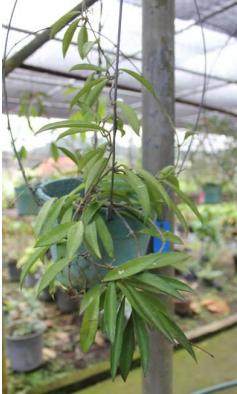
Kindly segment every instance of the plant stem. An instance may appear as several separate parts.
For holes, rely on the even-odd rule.
[[[111,183],[110,200],[110,204],[108,212],[108,219],[111,219],[112,213],[113,193],[114,185],[115,163],[116,149],[115,145],[116,141],[117,125],[117,98],[118,88],[119,66],[120,45],[121,37],[122,15],[123,4],[123,0],[120,0],[119,15],[118,27],[117,40],[116,58],[115,69],[114,90],[113,107],[113,130],[112,151],[112,166]]]

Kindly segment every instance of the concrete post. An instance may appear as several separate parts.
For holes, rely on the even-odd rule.
[[[143,91],[143,166],[154,174],[165,166],[173,164],[174,160],[174,134],[172,126],[166,114],[174,121],[174,0],[143,0],[143,74],[152,84],[164,110],[162,111],[156,100],[147,91]],[[143,383],[143,390],[144,394],[172,394],[172,347],[161,334],[154,332],[150,332],[150,363],[148,371]],[[164,218],[172,220],[169,213],[164,213]]]

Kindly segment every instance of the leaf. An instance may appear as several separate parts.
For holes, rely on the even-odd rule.
[[[66,127],[72,128],[76,128],[80,129],[80,132],[83,129],[91,130],[92,131],[101,130],[106,131],[103,128],[93,123],[87,123],[81,122],[78,120],[70,120],[66,121],[62,121],[58,122],[50,123],[44,126],[39,130],[38,130],[36,134],[38,134],[45,131],[50,130],[61,128],[68,128]]]
[[[83,59],[85,58],[83,49],[84,45],[88,40],[88,34],[86,26],[82,26],[79,32],[78,37],[77,44],[78,42],[78,48],[79,54],[82,60]]]
[[[67,236],[67,246],[66,244],[67,255],[69,258],[74,256],[79,249],[81,245],[83,240],[84,228],[82,221],[79,221],[70,227]]]
[[[114,342],[116,326],[117,308],[117,301],[116,286],[114,282],[108,284],[108,287],[105,294],[104,311],[104,323],[106,332],[112,344]]]
[[[58,147],[58,149],[59,149],[68,157],[78,166],[79,164],[79,158],[76,153],[75,153],[71,151],[66,148],[62,147]]]
[[[171,265],[172,266],[178,266],[179,263],[184,261],[189,257],[185,253],[173,252],[169,252],[164,254],[157,253],[153,253],[143,256],[132,259],[109,271],[103,279],[106,282],[112,280],[117,280],[126,278],[136,274],[142,271],[147,270],[158,268],[162,268],[162,267]]]
[[[135,348],[135,340],[133,322],[132,316],[130,316],[130,318],[127,324],[124,332],[123,339],[122,348],[120,358],[120,369],[121,375],[124,381],[125,382],[128,376],[129,372],[131,368],[133,356]]]
[[[23,264],[24,264],[21,271],[20,280],[20,286],[22,287],[26,276],[34,264],[35,263],[44,256],[48,249],[49,248],[46,247],[42,248],[33,248],[31,253],[27,255],[27,259],[26,260]]]
[[[71,222],[69,223],[65,223],[57,225],[57,226],[45,233],[40,237],[38,239],[35,246],[37,247],[48,246],[58,242],[59,241],[61,241],[67,235],[69,228],[75,223]]]
[[[27,159],[27,155],[28,155],[26,148],[23,146],[22,146],[18,153],[19,156],[21,160],[23,160]]]
[[[183,243],[182,239],[171,232],[162,230],[163,229],[147,228],[142,230],[141,229],[141,233],[147,234],[153,237],[158,238],[164,238],[165,241],[169,241],[175,244],[183,244]]]
[[[53,198],[49,200],[51,201],[52,199],[52,204],[48,204],[50,205],[46,211],[43,215],[39,234],[43,235],[44,233],[56,225],[58,217],[65,203],[66,197],[67,196],[64,196],[55,201],[55,199]]]
[[[83,55],[82,59],[84,59],[89,53],[95,44],[96,44],[97,40],[93,41],[88,41],[84,43],[82,51],[83,51]]]
[[[70,69],[70,71],[83,70],[93,71],[100,72],[105,72],[106,70],[106,68],[101,67],[97,65],[95,65],[88,63],[83,63],[85,64],[81,63],[83,64],[78,64],[74,66]]]
[[[124,310],[125,312],[125,299],[123,299],[120,306],[117,317],[116,324],[115,338],[111,348],[111,357],[110,361],[111,367],[111,372],[112,380],[114,380],[116,375],[119,364],[120,357],[121,353],[123,338],[124,329],[125,321]]]
[[[147,189],[146,185],[141,178],[140,178],[133,172],[128,169],[125,169],[126,174],[128,179],[128,182],[133,190],[136,192],[138,199],[144,211],[144,213],[145,217],[149,216],[151,210],[150,203],[150,198]]]
[[[39,236],[41,232],[41,230],[44,224],[50,210],[56,199],[54,198],[53,198],[44,203],[37,216],[36,221],[34,227],[34,231],[37,237],[38,236]]]
[[[164,180],[164,183],[168,185],[171,189],[173,189],[180,198],[185,203],[186,203],[193,212],[198,218],[202,223],[203,221],[203,220],[202,216],[198,210],[194,202],[184,193],[176,186],[172,183],[166,180]]]
[[[103,80],[94,86],[89,93],[85,101],[86,105],[87,105],[90,107],[91,107],[95,104],[99,97],[103,89],[107,83],[107,79]]]
[[[73,38],[73,36],[77,28],[79,21],[79,19],[76,19],[73,23],[72,22],[66,31],[63,38],[63,57],[65,57],[71,43]]]
[[[130,106],[124,102],[120,101],[117,101],[117,104],[121,109],[123,115],[137,135],[139,135],[140,125],[140,124],[136,111]]]
[[[192,138],[195,134],[193,131],[189,130],[185,132],[184,141],[185,141],[191,136]]]
[[[70,106],[71,106],[72,109],[74,105],[78,103],[79,99],[86,95],[90,92],[92,88],[98,84],[103,81],[107,81],[107,79],[105,78],[97,78],[99,79],[88,80],[84,85],[74,97],[71,102]]]
[[[71,206],[69,206],[65,211],[62,217],[60,222],[61,224],[70,222],[72,221],[73,211],[73,207]]]
[[[97,235],[97,233],[96,224],[94,220],[93,222],[86,225],[85,230],[85,240],[90,250],[97,258],[101,258],[101,255],[98,242]]]
[[[102,177],[104,171],[107,165],[108,160],[107,159],[102,157],[103,158],[98,159],[95,164],[90,170],[87,175],[85,179],[85,190],[86,192],[97,182],[100,177]]]
[[[138,73],[131,70],[122,68],[121,71],[125,72],[131,76],[135,79],[141,84],[155,97],[157,97],[154,89],[151,83],[141,75]]]
[[[160,275],[160,277],[165,279],[171,286],[177,290],[181,291],[192,292],[193,292],[193,289],[185,283],[172,277],[164,276],[165,275]]]
[[[145,290],[143,291],[163,293],[178,299],[183,300],[182,296],[175,288],[170,285],[166,279],[148,272],[143,273],[135,276],[130,279],[129,282],[132,285],[136,286],[136,287]]]
[[[43,289],[47,287],[55,278],[59,272],[60,272],[70,264],[74,257],[72,258],[71,258],[65,257],[67,258],[62,258],[58,260],[55,262],[51,263],[45,272],[42,276],[39,283],[37,287],[37,295],[39,295]]]
[[[73,18],[79,14],[79,12],[77,11],[72,11],[64,15],[59,19],[55,22],[51,28],[50,33],[50,38],[53,38],[57,32],[61,30],[65,25],[73,19],[75,19]]]
[[[94,300],[96,298],[101,294],[101,287],[100,285],[96,285],[87,291],[84,295],[80,303],[80,315],[84,313],[84,312]]]
[[[88,352],[88,351],[93,343],[95,338],[96,333],[98,328],[99,316],[100,294],[100,292],[96,292],[94,297],[93,300],[86,309],[84,313],[84,314],[80,331],[80,342],[81,350],[84,352]]]
[[[51,143],[50,147],[51,151],[51,154],[54,160],[57,161],[59,157],[59,154],[57,146],[55,143]]]
[[[106,251],[111,258],[114,256],[114,250],[113,241],[112,237],[104,220],[101,215],[97,214],[96,219],[97,232],[102,243]]]
[[[142,318],[134,311],[132,313],[134,324],[135,331],[139,348],[140,350],[141,359],[141,363],[143,370],[144,376],[146,373],[148,368],[149,360],[149,342],[148,335],[145,324]]]

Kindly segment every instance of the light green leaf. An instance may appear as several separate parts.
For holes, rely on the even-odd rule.
[[[97,285],[93,287],[86,292],[83,297],[80,304],[80,315],[84,313],[84,312],[94,300],[95,299],[101,294],[101,286],[99,285]]]
[[[22,146],[18,153],[19,156],[21,160],[25,160],[26,159],[28,154],[27,155],[27,151],[25,147],[23,146]]]
[[[39,283],[37,287],[37,295],[39,295],[43,289],[47,287],[55,278],[59,272],[60,272],[70,264],[74,257],[72,258],[70,258],[66,257],[68,258],[63,258],[55,262],[51,263],[45,272],[42,276]]]
[[[146,374],[148,368],[149,360],[149,346],[148,333],[144,322],[142,318],[134,311],[132,313],[134,324],[135,331],[139,348],[140,350],[141,359],[141,363],[144,375]]]
[[[60,222],[61,224],[70,222],[72,221],[73,211],[73,207],[71,206],[69,206],[65,211],[62,217]]]
[[[83,352],[88,352],[88,351],[93,343],[95,338],[96,333],[98,328],[99,314],[100,296],[100,292],[97,292],[94,297],[92,302],[88,305],[84,313],[84,314],[80,331],[80,345]]]
[[[50,34],[50,38],[53,38],[57,32],[61,30],[64,26],[77,16],[80,13],[77,11],[72,11],[64,15],[58,20],[55,22],[51,28]]]
[[[82,60],[85,57],[83,49],[84,45],[88,40],[88,34],[86,26],[82,26],[79,32],[78,37],[78,41],[77,39],[78,44],[78,48],[79,54]]]
[[[192,292],[193,292],[193,289],[185,283],[172,277],[161,275],[160,276],[160,277],[165,279],[167,283],[174,288],[179,291]]]
[[[79,21],[79,19],[76,19],[73,23],[72,22],[66,31],[63,38],[63,56],[65,57],[71,43],[73,38],[73,36],[77,28]]]
[[[92,223],[86,225],[85,230],[85,240],[87,245],[90,250],[97,258],[101,258],[101,255],[98,242],[96,224],[94,220]]]
[[[48,246],[58,242],[62,240],[67,235],[68,231],[72,225],[75,223],[71,222],[70,223],[66,223],[60,224],[55,227],[51,229],[47,232],[42,235],[37,241],[35,246],[37,247]]]
[[[49,212],[51,209],[51,208],[55,202],[55,200],[57,199],[53,198],[44,203],[37,216],[36,221],[34,227],[34,231],[37,237],[38,236],[39,236],[41,232],[41,230],[48,216]]]
[[[75,255],[76,253],[79,249],[82,243],[83,239],[84,230],[84,226],[82,222],[80,221],[78,222],[77,222],[69,228],[67,236],[67,246],[66,244],[67,255],[69,258]]]
[[[114,282],[108,284],[108,287],[105,294],[104,311],[104,323],[106,332],[112,344],[114,341],[116,327],[117,307],[117,301],[116,286]]]
[[[83,55],[82,59],[84,59],[89,53],[95,44],[96,44],[97,40],[93,41],[88,41],[84,43],[82,51],[83,51]]]
[[[34,264],[35,263],[44,256],[48,249],[48,247],[43,247],[45,248],[33,248],[31,253],[27,255],[27,259],[23,262],[23,266],[21,271],[20,280],[20,286],[22,287],[23,284],[26,276]]]
[[[90,168],[90,170],[85,178],[85,191],[87,192],[98,180],[103,174],[104,171],[107,165],[108,160],[102,157],[103,158],[98,159],[93,167]]]
[[[92,130],[90,131],[102,130],[104,131],[102,127],[99,126],[94,123],[87,123],[81,122],[78,120],[69,120],[67,121],[63,121],[51,123],[44,126],[38,131],[37,132],[36,134],[38,134],[45,131],[50,130],[62,128],[67,128],[67,127],[71,128],[75,128],[80,130],[85,129],[87,129],[87,131]]]
[[[110,361],[111,365],[111,375],[113,380],[114,380],[118,369],[121,352],[122,347],[123,337],[125,322],[124,309],[125,311],[125,299],[123,299],[120,306],[118,313],[116,324],[116,329],[114,341],[111,348],[111,357]]]
[[[42,235],[47,231],[48,231],[57,224],[57,220],[65,203],[66,197],[67,196],[64,196],[55,201],[54,197],[53,199],[52,197],[52,204],[48,204],[50,205],[48,210],[44,213],[42,220],[41,226],[39,232],[40,233],[36,235]]]
[[[104,220],[101,215],[97,214],[96,219],[97,232],[102,243],[106,251],[111,258],[114,256],[114,250],[113,241],[112,237]]]
[[[124,381],[124,383],[127,379],[129,372],[131,368],[133,356],[135,348],[135,340],[133,322],[132,316],[131,316],[126,326],[123,337],[123,341],[122,346],[120,358],[120,369],[121,375]]]
[[[63,147],[58,147],[58,149],[59,149],[68,157],[78,166],[79,164],[79,158],[76,153],[75,153],[68,149]]]
[[[156,94],[154,89],[151,83],[141,75],[136,72],[132,71],[133,70],[125,69],[124,68],[120,70],[124,72],[125,72],[131,76],[135,79],[141,84],[155,97],[156,97]]]
[[[105,72],[106,70],[106,68],[101,67],[97,65],[95,65],[88,63],[83,63],[85,64],[81,63],[83,64],[78,64],[74,66],[70,69],[70,71],[74,71],[79,70],[77,71],[84,70],[100,72]]]
[[[124,169],[126,174],[130,185],[137,195],[139,201],[144,211],[144,213],[145,217],[149,216],[151,208],[150,205],[150,199],[148,191],[146,185],[143,180],[139,177],[133,172],[128,169]]]
[[[87,97],[86,98],[85,102],[90,108],[95,104],[99,97],[101,93],[107,82],[107,79],[105,79],[94,86],[90,91]]]
[[[59,152],[56,144],[55,143],[51,143],[50,147],[51,151],[51,154],[54,160],[57,161],[59,157]]]
[[[119,106],[121,110],[123,115],[128,122],[129,126],[130,125],[137,135],[139,135],[140,125],[140,124],[136,111],[130,106],[124,102],[120,101],[117,101],[117,105]]]
[[[97,78],[99,79],[87,80],[84,85],[74,97],[71,101],[71,103],[70,105],[72,109],[74,105],[78,103],[79,99],[83,97],[84,99],[84,96],[88,95],[92,88],[103,81],[107,81],[107,79],[105,78]]]

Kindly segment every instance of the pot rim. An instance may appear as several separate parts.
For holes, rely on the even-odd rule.
[[[45,324],[42,322],[40,322],[40,327],[37,328],[36,332],[34,332],[34,333],[21,336],[16,336],[7,334],[6,337],[7,340],[14,341],[23,341],[34,338],[38,336],[40,336],[44,333],[45,329]],[[13,324],[8,327],[9,328],[10,328],[15,325]]]

